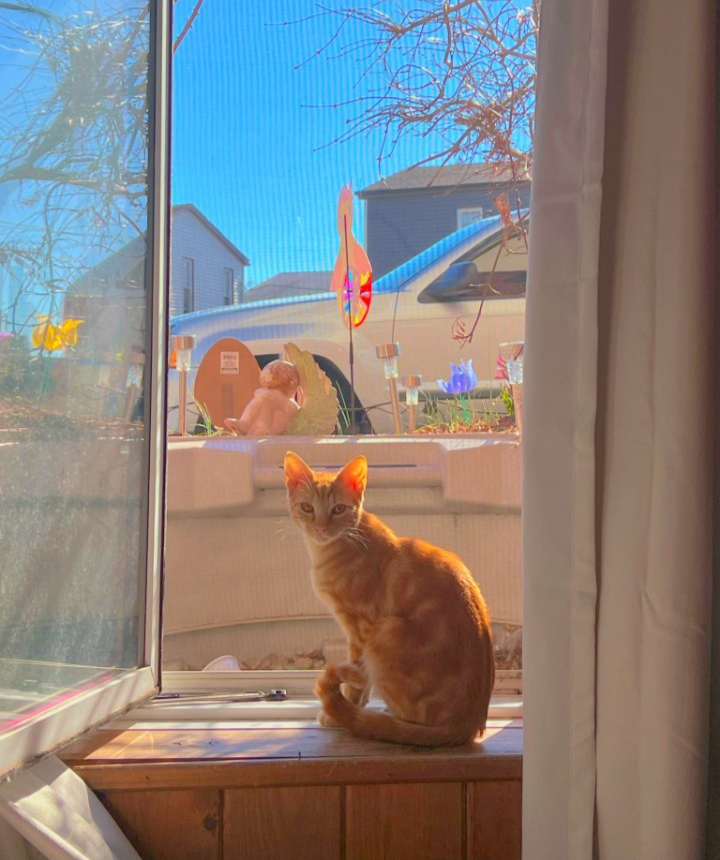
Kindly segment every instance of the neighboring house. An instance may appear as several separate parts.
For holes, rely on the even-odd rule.
[[[314,272],[285,272],[276,275],[247,290],[242,301],[246,303],[264,300],[316,294],[329,291],[332,272],[328,271],[318,271]]]
[[[372,265],[375,280],[389,272],[446,236],[474,221],[498,214],[494,199],[503,192],[512,192],[514,186],[509,169],[490,164],[469,164],[440,167],[413,167],[392,175],[358,192],[358,197],[365,202],[365,247]],[[525,178],[518,183],[521,205],[527,208],[530,198],[530,180]]]
[[[245,278],[243,269],[251,263],[246,256],[192,204],[181,204],[172,206],[171,245],[171,278],[170,315],[175,316],[183,313],[242,303]]]
[[[69,287],[64,299],[62,318],[76,318],[84,320],[78,331],[78,344],[72,355],[74,362],[72,377],[77,400],[81,399],[81,388],[90,394],[95,388],[105,392],[99,412],[108,416],[128,412],[126,390],[135,385],[145,361],[145,328],[147,295],[145,290],[146,236],[137,236],[89,270]],[[250,261],[192,204],[172,206],[170,315],[174,316],[193,310],[203,310],[240,303],[244,282],[244,269]],[[83,411],[79,402],[74,408]]]

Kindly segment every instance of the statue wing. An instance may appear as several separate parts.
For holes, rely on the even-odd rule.
[[[285,432],[286,435],[331,435],[336,427],[339,408],[337,393],[331,381],[319,367],[310,352],[301,350],[294,343],[289,343],[284,346],[285,359],[293,363],[297,369],[300,380],[299,396],[298,401],[301,408],[298,413],[292,420]]]

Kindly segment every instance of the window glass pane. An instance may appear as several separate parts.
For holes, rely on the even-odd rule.
[[[17,724],[59,700],[139,665],[144,584],[148,445],[145,376],[150,281],[147,274],[149,10],[139,0],[59,0],[50,4],[12,4],[0,16],[0,481],[0,727]]]
[[[194,260],[187,257],[183,257],[182,262],[182,301],[183,313],[188,313],[194,311],[194,283],[195,279],[194,272]]]
[[[467,208],[459,209],[457,213],[457,227],[460,229],[470,224],[480,220],[484,217],[484,211],[483,207],[475,207],[473,208]]]
[[[207,4],[187,29],[195,4],[175,3],[178,46],[174,59],[172,256],[196,259],[194,313],[187,313],[180,278],[172,298],[171,331],[189,351],[169,378],[169,426],[184,439],[169,439],[169,508],[164,650],[166,667],[199,668],[226,654],[246,668],[318,668],[344,639],[328,609],[311,591],[307,550],[288,516],[282,473],[283,453],[294,449],[315,466],[337,469],[357,450],[371,461],[367,505],[401,535],[422,537],[463,557],[486,594],[496,624],[500,668],[520,666],[520,429],[537,22],[533,5],[494,0],[481,4],[460,4],[449,22],[441,0],[401,0],[377,13],[348,4],[326,9],[309,0]],[[312,407],[303,381],[281,394],[266,368],[280,356],[300,364],[292,344],[315,361],[328,386]],[[291,417],[288,424],[255,423],[247,410],[267,396]],[[222,274],[231,268],[240,287],[231,308]],[[337,415],[321,426],[324,406],[337,397]]]
[[[234,271],[229,268],[224,268],[224,304],[229,305],[234,304]]]

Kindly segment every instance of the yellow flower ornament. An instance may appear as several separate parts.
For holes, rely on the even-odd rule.
[[[53,324],[47,315],[37,315],[38,323],[33,330],[32,337],[32,343],[37,348],[43,348],[49,351],[75,347],[78,337],[77,332],[78,327],[85,320],[75,319],[67,319],[60,325]]]

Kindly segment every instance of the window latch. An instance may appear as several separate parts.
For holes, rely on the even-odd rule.
[[[273,688],[267,693],[263,691],[258,691],[231,693],[206,693],[197,691],[179,692],[160,692],[153,701],[164,703],[170,701],[182,703],[205,704],[214,704],[244,702],[273,701],[284,701],[288,698],[286,689],[280,688]]]

